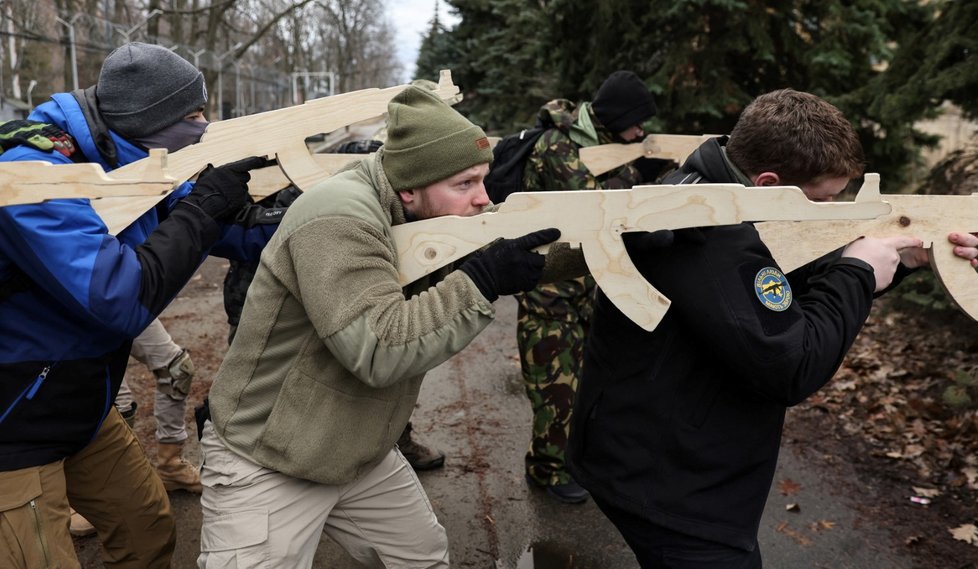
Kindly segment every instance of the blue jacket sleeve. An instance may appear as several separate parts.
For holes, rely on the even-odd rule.
[[[248,262],[257,261],[260,257],[261,252],[279,225],[275,224],[261,224],[248,228],[238,225],[230,224],[221,226],[221,238],[208,253],[212,255],[232,260]],[[167,197],[167,209],[171,211],[193,189],[193,183],[184,183]]]
[[[271,238],[279,224],[265,224],[246,229],[238,225],[224,226],[222,239],[211,249],[211,254],[232,260],[249,262],[258,260],[264,247]]]
[[[101,328],[133,338],[155,317],[187,282],[209,250],[221,236],[221,228],[215,221],[191,208],[175,208],[157,228],[155,211],[148,212],[136,223],[149,234],[141,244],[134,243],[140,230],[133,230],[130,236],[119,238],[109,234],[105,225],[86,199],[59,199],[41,203],[0,208],[0,277],[19,269],[37,286],[43,289],[71,314]],[[42,160],[54,163],[68,163],[60,155],[19,147],[4,153],[0,160]]]

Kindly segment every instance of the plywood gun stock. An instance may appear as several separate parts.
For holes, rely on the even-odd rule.
[[[635,323],[647,330],[653,330],[668,309],[669,301],[642,277],[627,255],[621,236],[627,232],[736,224],[746,221],[771,220],[871,219],[889,213],[889,205],[881,201],[853,203],[813,203],[796,187],[746,187],[734,184],[638,186],[628,190],[534,192],[512,193],[496,212],[469,217],[447,216],[394,226],[393,233],[399,260],[399,281],[407,284],[500,238],[515,238],[536,230],[552,227],[562,230],[560,241],[581,247],[589,269],[604,293]]]
[[[704,142],[717,135],[686,135],[652,134],[645,137],[641,143],[621,144],[607,144],[581,148],[579,154],[582,162],[594,176],[598,176],[641,157],[669,159],[682,164],[691,153]]]
[[[5,206],[35,203],[51,199],[76,198],[98,199],[121,195],[159,200],[174,188],[174,180],[164,173],[166,158],[166,150],[153,150],[146,160],[141,161],[142,172],[131,171],[134,177],[130,179],[108,177],[99,164],[94,163],[57,165],[38,161],[11,162],[0,164],[0,207]]]
[[[116,234],[153,207],[178,183],[192,178],[208,164],[220,165],[250,156],[276,157],[285,177],[301,189],[307,189],[336,170],[328,170],[309,153],[304,140],[313,135],[331,132],[351,124],[386,114],[388,101],[408,86],[401,85],[383,89],[366,89],[312,100],[300,105],[212,123],[207,128],[200,142],[166,156],[165,175],[155,169],[162,161],[159,155],[132,163],[106,174],[96,164],[52,165],[42,162],[0,163],[0,180],[14,181],[12,189],[6,184],[0,185],[0,206],[16,203],[27,203],[59,198],[91,198],[92,206],[104,221],[111,234]],[[460,89],[452,83],[450,71],[442,70],[435,94],[446,100],[456,100]],[[169,180],[169,188],[157,187],[163,180]]]
[[[824,220],[799,223],[787,221],[772,221],[756,224],[756,229],[783,271],[790,271],[862,237],[883,237],[901,234],[920,238],[928,249],[933,270],[949,295],[962,310],[974,319],[978,321],[978,275],[968,262],[954,255],[953,246],[946,238],[949,232],[978,232],[978,195],[959,196],[941,195],[880,195],[878,183],[868,184],[871,174],[867,174],[867,181],[857,194],[856,203],[888,203],[892,209],[889,213],[875,219],[859,220]]]
[[[276,166],[251,171],[251,180],[249,184],[249,193],[257,200],[267,196],[289,185],[291,182],[282,169]],[[333,174],[355,160],[367,159],[370,154],[342,153],[319,153],[310,155],[323,172],[324,177]]]

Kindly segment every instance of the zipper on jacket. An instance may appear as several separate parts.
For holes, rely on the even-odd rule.
[[[2,424],[7,417],[23,398],[32,399],[56,363],[52,363],[44,367],[27,388],[18,395],[6,410],[0,416],[0,424]]]
[[[47,541],[42,530],[41,519],[37,508],[36,499],[31,499],[29,503],[34,519],[35,529],[44,559],[45,567],[50,566],[50,558]]]
[[[43,383],[53,367],[53,364],[49,364],[43,368],[41,372],[37,375],[34,381],[27,391],[26,397],[28,400],[32,399]]]

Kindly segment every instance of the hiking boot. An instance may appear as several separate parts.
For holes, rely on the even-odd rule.
[[[69,531],[71,535],[78,537],[84,537],[96,533],[96,530],[92,524],[80,514],[72,508],[70,508],[70,522]]]
[[[397,446],[405,458],[415,471],[422,471],[436,469],[442,467],[445,459],[445,454],[439,450],[430,448],[417,442],[412,438],[411,433],[413,429],[412,424],[409,422],[405,427],[397,442]]]
[[[546,493],[561,502],[567,504],[577,504],[585,502],[589,496],[590,493],[572,479],[564,484],[559,484],[547,487]]]
[[[133,400],[130,405],[130,408],[124,411],[120,410],[120,413],[125,423],[129,426],[130,430],[134,430],[134,426],[137,407],[137,403]]]
[[[197,494],[203,492],[198,469],[182,457],[183,443],[167,443],[159,442],[157,456],[157,471],[167,491],[182,490]]]
[[[588,491],[582,487],[571,478],[568,482],[563,484],[547,485],[540,483],[527,474],[526,481],[533,486],[544,488],[548,495],[562,503],[569,504],[577,504],[585,502],[589,496]]]

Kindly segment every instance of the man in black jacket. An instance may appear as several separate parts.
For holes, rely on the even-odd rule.
[[[673,246],[641,253],[630,249],[635,264],[649,282],[673,301],[664,319],[653,332],[646,332],[627,319],[603,294],[599,294],[585,355],[583,376],[575,404],[568,455],[570,470],[623,535],[644,568],[761,568],[757,531],[775,469],[786,408],[804,400],[830,380],[869,314],[873,296],[890,285],[895,273],[927,263],[921,241],[911,237],[860,240],[784,276],[751,224],[676,231]],[[812,201],[829,201],[863,171],[863,153],[853,127],[836,108],[814,95],[782,89],[759,97],[746,108],[730,136],[706,141],[666,183],[738,183],[748,186],[798,185]],[[975,263],[977,237],[951,233],[956,254]]]

